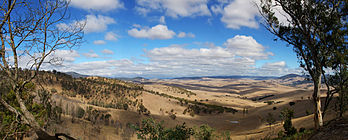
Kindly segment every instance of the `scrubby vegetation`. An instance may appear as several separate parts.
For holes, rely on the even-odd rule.
[[[208,114],[217,113],[217,114],[226,112],[230,113],[234,113],[239,111],[237,110],[232,108],[220,106],[218,105],[209,104],[200,102],[196,100],[194,101],[188,100],[184,98],[176,97],[164,93],[160,93],[155,91],[150,90],[146,90],[147,92],[164,97],[172,99],[174,99],[180,102],[181,105],[185,105],[188,107],[184,110],[183,114],[189,113],[193,115],[190,116],[194,116],[194,114],[198,114],[203,113]]]
[[[169,86],[168,85],[167,90],[172,91],[176,93],[182,94],[186,94],[188,98],[189,97],[192,95],[194,96],[197,94],[195,93],[183,88],[175,86]]]
[[[120,80],[107,78],[97,77],[78,78],[74,78],[69,75],[62,73],[54,71],[50,72],[40,71],[39,73],[37,82],[43,83],[47,86],[57,86],[63,88],[60,92],[54,88],[51,89],[52,93],[56,93],[70,97],[74,97],[78,96],[86,99],[88,104],[107,108],[111,108],[127,110],[137,110],[140,112],[144,112],[145,115],[149,113],[142,104],[142,102],[138,101],[137,97],[142,94],[143,90],[144,90],[142,85],[134,83],[126,82]]]
[[[216,133],[214,129],[207,125],[202,125],[198,127],[192,127],[194,128],[187,127],[185,123],[178,125],[173,128],[166,128],[163,126],[163,122],[157,122],[151,118],[147,118],[149,119],[144,119],[139,125],[135,125],[131,126],[135,129],[138,139],[161,140],[187,140],[191,138],[194,138],[198,140],[205,140],[220,139],[229,140],[230,138],[230,132],[227,131],[220,134]]]
[[[25,89],[22,93],[25,100],[25,104],[29,111],[32,112],[35,118],[38,122],[41,127],[47,127],[52,124],[59,123],[61,118],[62,108],[53,105],[50,99],[51,95],[49,91],[42,89],[36,90],[37,86],[33,83],[31,83],[26,85]],[[4,106],[0,105],[0,138],[7,139],[21,139],[31,130],[29,126],[20,122],[21,118],[17,115],[12,112],[7,110]],[[6,94],[2,94],[0,97],[10,102],[12,106],[19,108],[19,104],[16,102],[16,98],[13,91],[11,91],[8,84],[1,81],[0,84],[0,93],[8,93]],[[30,92],[35,92],[33,91],[37,92],[37,95],[30,94]],[[34,101],[35,98],[39,100]]]

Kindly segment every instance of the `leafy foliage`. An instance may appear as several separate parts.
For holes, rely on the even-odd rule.
[[[57,107],[58,106],[53,106],[50,100],[50,92],[46,90],[42,90],[42,89],[35,91],[36,86],[32,83],[28,83],[25,88],[25,91],[22,92],[22,96],[25,100],[25,104],[28,109],[33,115],[38,122],[42,127],[46,127],[51,124],[48,122],[59,122],[61,112],[61,108]],[[14,138],[23,138],[24,134],[29,133],[29,126],[21,123],[21,118],[6,108],[0,103],[0,137],[9,139]],[[6,87],[6,84],[1,84],[0,87],[1,92],[6,94],[1,94],[2,98],[11,103],[10,105],[16,107],[18,110],[19,105],[15,98],[15,94],[10,88]],[[34,102],[35,95],[31,95],[30,92],[35,92],[33,91],[37,92],[37,96],[41,99],[37,102]]]
[[[171,128],[167,129],[165,127],[164,129],[163,122],[158,123],[154,120],[151,118],[150,118],[148,119],[143,120],[140,126],[133,126],[133,128],[137,131],[137,135],[139,139],[161,140],[167,139],[178,140],[182,140],[189,139],[191,134],[192,136],[194,132],[192,128],[188,128],[185,124],[185,123],[181,125],[177,125],[175,128]]]
[[[218,114],[226,112],[230,113],[234,113],[239,111],[233,108],[220,106],[218,105],[209,104],[197,101],[196,99],[195,101],[187,100],[188,99],[173,96],[163,93],[156,92],[151,90],[144,90],[146,91],[153,94],[168,98],[177,100],[183,105],[185,102],[185,105],[188,105],[187,109],[185,109],[184,113],[186,114],[187,112],[194,115],[194,114],[207,113],[211,114],[212,113],[216,113]]]
[[[201,125],[200,127],[196,128],[195,129],[195,133],[194,135],[196,139],[203,140],[209,140],[213,139],[213,133],[215,130],[207,125]]]
[[[82,118],[85,114],[85,110],[80,107],[78,107],[77,110],[77,116],[78,118]]]
[[[280,116],[283,120],[284,122],[283,127],[285,131],[284,134],[285,132],[286,136],[290,136],[296,134],[297,132],[296,127],[295,129],[292,125],[292,121],[291,120],[293,116],[294,118],[294,111],[290,109],[287,108],[283,110],[282,111],[280,115]]]

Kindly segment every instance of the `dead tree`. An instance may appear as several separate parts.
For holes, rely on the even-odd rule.
[[[61,62],[62,59],[53,58],[52,53],[59,49],[67,48],[71,48],[81,43],[83,35],[83,23],[76,22],[72,24],[65,24],[64,29],[61,25],[68,20],[68,8],[69,2],[64,0],[35,0],[31,1],[21,0],[2,0],[0,3],[0,37],[1,41],[0,56],[0,70],[3,74],[5,78],[1,80],[10,84],[11,85],[10,89],[14,92],[16,101],[20,105],[17,107],[14,106],[2,97],[9,93],[0,93],[0,104],[13,113],[17,115],[21,123],[28,125],[37,135],[41,139],[58,139],[58,136],[65,136],[70,139],[72,138],[64,134],[57,134],[54,136],[49,135],[39,124],[31,112],[27,108],[22,94],[27,84],[33,81],[33,80],[37,75],[41,66],[46,63],[54,63]],[[24,76],[20,74],[21,68],[28,69],[30,73],[29,76]]]

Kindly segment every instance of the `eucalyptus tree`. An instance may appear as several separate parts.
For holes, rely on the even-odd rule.
[[[279,39],[288,43],[288,46],[291,46],[297,55],[301,67],[308,72],[314,85],[313,97],[314,111],[314,120],[315,128],[320,128],[323,124],[322,112],[321,110],[320,89],[322,81],[322,75],[325,75],[327,67],[329,70],[331,67],[328,62],[333,58],[336,49],[341,46],[346,48],[346,46],[342,46],[346,40],[346,36],[340,32],[347,29],[345,26],[346,25],[347,11],[347,0],[261,0],[260,6],[260,12],[264,20],[264,26]]]
[[[28,110],[26,94],[27,87],[37,75],[41,66],[45,63],[54,63],[59,61],[51,56],[57,49],[70,48],[80,44],[83,36],[83,31],[84,23],[76,22],[72,24],[62,24],[69,20],[68,8],[69,2],[65,0],[2,0],[0,3],[0,37],[1,41],[0,56],[0,60],[1,82],[9,85],[8,87],[10,92],[0,92],[0,105],[17,116],[17,121],[30,127],[38,135],[39,139],[56,139],[56,136],[50,136],[42,126],[41,127],[33,114]],[[21,72],[21,68],[28,69],[29,74],[24,76]],[[14,100],[9,100],[10,93],[14,96]]]

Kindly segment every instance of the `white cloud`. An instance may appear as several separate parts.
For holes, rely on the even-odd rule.
[[[81,56],[79,54],[76,50],[55,50],[50,56],[48,59],[55,58],[60,58],[64,61],[67,62],[71,62],[75,61],[76,58]]]
[[[267,59],[268,57],[268,55],[274,55],[270,52],[264,52],[265,48],[265,47],[258,43],[253,37],[249,36],[238,35],[234,37],[227,40],[223,45],[228,49],[233,52],[235,53],[235,55],[252,58],[255,59]]]
[[[151,11],[149,10],[156,11],[165,12],[166,15],[176,18],[179,17],[202,16],[210,16],[211,14],[207,6],[208,0],[150,0],[152,1],[146,0],[136,0],[136,4],[137,4],[136,8],[135,8],[138,13],[142,14],[146,13],[145,15],[149,12]]]
[[[211,11],[216,15],[221,14],[222,16],[220,20],[225,24],[227,28],[235,29],[239,29],[242,27],[254,28],[258,28],[259,24],[258,17],[261,18],[258,8],[260,4],[260,0],[219,0],[218,4],[217,4],[210,6]],[[289,17],[282,9],[280,6],[276,6],[273,10],[275,12],[275,16],[279,19],[280,23],[286,24],[290,23],[287,20]],[[275,4],[274,0],[273,3]]]
[[[245,27],[254,28],[258,28],[258,23],[255,18],[259,15],[258,9],[256,5],[254,5],[253,0],[234,0],[234,1],[230,3],[222,9],[224,10],[222,11],[219,10],[221,9],[215,8],[216,13],[217,12],[222,12],[222,16],[221,21],[226,24],[226,26],[227,28],[238,29],[243,26]]]
[[[116,23],[116,22],[113,18],[105,16],[100,15],[94,16],[96,15],[87,15],[86,18],[86,20],[80,21],[86,23],[84,30],[86,33],[95,32],[102,32],[106,30],[108,25]]]
[[[163,16],[161,16],[159,20],[160,24],[166,24],[165,17]]]
[[[119,0],[70,0],[72,6],[75,7],[87,10],[107,11],[113,10],[116,9],[124,8],[124,4]]]
[[[103,45],[107,43],[103,40],[95,40],[93,43],[93,44],[98,45]]]
[[[114,41],[116,41],[118,36],[118,35],[112,32],[107,32],[104,37],[105,40]]]
[[[151,10],[146,8],[140,7],[135,7],[135,9],[136,13],[141,14],[139,15],[146,16],[150,11],[151,13]]]
[[[222,14],[223,12],[223,7],[222,6],[224,5],[220,4],[215,4],[217,5],[212,5],[210,8],[213,13],[216,14]]]
[[[200,76],[229,75],[252,75],[277,76],[292,73],[299,73],[298,69],[287,68],[285,61],[281,61],[263,64],[261,67],[256,67],[256,62],[259,60],[265,60],[271,54],[265,51],[265,48],[250,36],[237,35],[226,40],[220,47],[208,42],[204,43],[193,43],[200,48],[187,48],[186,45],[176,44],[165,47],[161,47],[148,50],[144,50],[144,56],[148,61],[145,63],[140,63],[143,61],[125,59],[117,60],[92,61],[76,63],[72,63],[76,56],[63,66],[55,67],[53,68],[61,71],[75,71],[83,74],[107,76],[129,77],[142,76],[151,78],[166,77]],[[83,55],[90,58],[100,57],[91,50],[89,53],[84,53]],[[104,54],[113,54],[113,51],[105,49],[101,52]],[[63,56],[70,54],[65,52]]]
[[[99,55],[95,53],[95,52],[91,50],[91,51],[87,53],[83,53],[82,55],[88,58],[98,58],[99,56]]]
[[[158,39],[169,39],[173,38],[176,34],[174,31],[167,29],[169,28],[165,25],[163,25],[159,24],[151,28],[139,28],[141,29],[134,28],[128,31],[128,34],[131,36],[138,38]]]
[[[107,55],[111,55],[115,53],[113,51],[108,49],[104,49],[103,51],[102,49],[102,53]]]
[[[192,33],[189,33],[181,32],[176,36],[179,38],[190,37],[188,38],[193,38],[196,36]]]
[[[277,68],[275,69],[285,67],[286,65],[285,61],[278,61],[280,62],[266,63],[261,67],[264,68],[270,69],[271,68],[272,69]]]
[[[132,27],[139,28],[141,28],[141,25],[137,24],[133,24]]]
[[[284,25],[289,25],[290,21],[289,23],[288,19],[291,20],[291,17],[287,14],[286,13],[279,4],[276,4],[276,3],[274,0],[272,1],[273,5],[278,5],[274,7],[273,6],[272,10],[275,14],[275,15],[278,19],[279,22]]]
[[[297,68],[296,69],[288,68],[285,61],[277,61],[279,62],[267,63],[263,64],[260,68],[257,69],[258,73],[267,76],[279,76],[287,74],[292,73],[298,74],[301,73],[301,69]]]
[[[102,32],[106,30],[108,25],[111,24],[115,24],[116,22],[113,18],[106,16],[100,15],[94,16],[96,15],[86,15],[86,18],[82,20],[78,21],[75,21],[69,24],[63,23],[57,24],[57,28],[60,30],[64,30],[68,31],[73,29],[74,28],[82,26],[84,26],[83,30],[84,30],[85,33],[98,32]]]
[[[51,69],[52,64],[55,65],[61,65],[65,63],[70,63],[76,60],[77,57],[80,57],[79,53],[75,50],[56,50],[53,52],[45,58],[44,63],[42,63],[41,68],[44,69],[46,68]],[[32,56],[25,54],[19,56],[19,67],[24,68],[29,68],[27,69],[34,68],[36,67],[31,67],[33,64],[34,66],[34,59],[40,60],[42,54],[38,53],[33,53]],[[13,64],[13,56],[10,56],[9,59],[9,63],[12,64]]]

